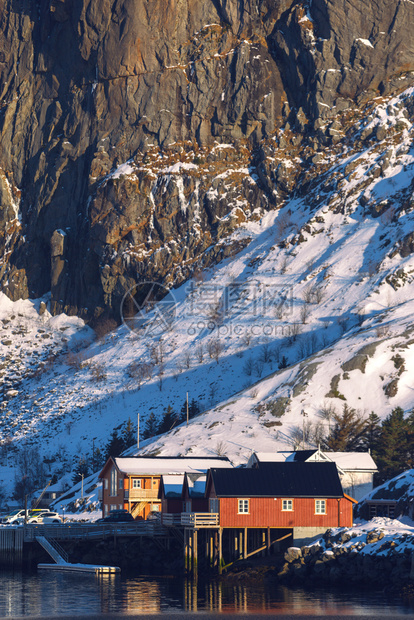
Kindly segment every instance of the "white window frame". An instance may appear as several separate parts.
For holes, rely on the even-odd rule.
[[[324,499],[315,499],[315,515],[325,515],[327,514],[326,509],[327,509],[326,500]],[[320,509],[323,508],[323,511]]]
[[[115,466],[111,469],[110,480],[110,497],[114,497],[118,495],[118,479],[117,470]]]
[[[142,479],[133,478],[132,481],[132,488],[135,489],[142,489]]]
[[[113,511],[117,510],[117,505],[115,504],[111,504],[110,507],[110,512]]]
[[[248,499],[238,499],[238,514],[250,514],[250,500]]]
[[[293,499],[287,498],[286,499],[282,499],[282,511],[287,512],[293,512],[294,510],[294,506]]]

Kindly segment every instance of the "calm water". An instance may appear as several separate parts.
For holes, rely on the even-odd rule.
[[[370,592],[310,591],[280,587],[270,587],[199,581],[196,585],[181,579],[162,577],[132,577],[124,575],[104,576],[65,574],[41,572],[32,574],[0,572],[0,618],[16,616],[35,616],[45,618],[55,615],[69,615],[73,617],[89,614],[113,616],[117,614],[140,614],[144,616],[159,613],[170,614],[183,611],[223,613],[236,612],[259,614],[287,614],[334,615],[340,616],[355,615],[380,617],[385,614],[391,617],[414,614],[414,607],[397,600],[388,599],[384,595]]]

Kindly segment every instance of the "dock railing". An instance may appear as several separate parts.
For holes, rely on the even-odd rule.
[[[117,523],[76,523],[72,522],[63,524],[29,524],[21,527],[24,529],[24,541],[29,542],[34,541],[37,536],[44,536],[49,539],[60,540],[75,539],[97,539],[112,536],[164,536],[167,532],[160,523],[152,521],[138,521],[140,522]]]
[[[181,524],[181,513],[161,513],[161,521],[163,525],[169,527],[176,526],[180,526]]]
[[[181,513],[181,525],[187,527],[198,528],[219,527],[219,513],[198,513],[192,512],[190,513]]]

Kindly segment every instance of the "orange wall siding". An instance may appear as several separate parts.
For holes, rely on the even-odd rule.
[[[117,487],[117,495],[110,495],[111,479],[110,470],[103,479],[103,501],[102,499],[103,506],[106,505],[108,506],[108,514],[111,505],[115,505],[118,510],[120,506],[124,508],[124,488],[119,489],[119,480],[123,478],[118,472]],[[108,488],[105,488],[105,479],[107,482]]]
[[[293,511],[282,511],[282,498],[256,498],[250,498],[249,514],[238,514],[238,498],[220,498],[220,527],[297,527],[301,526],[312,527],[325,527],[352,526],[352,503],[344,498],[326,500],[326,515],[315,514],[315,500],[311,498],[293,498]]]

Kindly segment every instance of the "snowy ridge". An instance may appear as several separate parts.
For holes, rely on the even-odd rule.
[[[9,358],[1,378],[9,391],[0,422],[0,437],[13,443],[38,442],[42,452],[60,468],[63,446],[67,464],[79,454],[92,455],[92,444],[103,448],[112,430],[140,417],[141,430],[151,411],[159,418],[168,404],[179,413],[187,395],[198,402],[204,413],[164,435],[141,443],[142,453],[168,455],[205,455],[226,454],[235,464],[247,462],[252,450],[272,451],[292,449],[298,442],[306,412],[308,425],[329,424],[319,415],[328,402],[339,412],[345,403],[367,416],[372,410],[383,419],[397,405],[408,411],[414,406],[411,379],[414,368],[413,288],[414,264],[410,236],[414,228],[414,165],[413,130],[407,109],[413,106],[412,89],[388,101],[381,100],[368,118],[358,121],[340,156],[331,156],[328,149],[317,165],[321,174],[278,209],[234,232],[231,239],[250,239],[250,244],[235,257],[224,261],[173,291],[176,316],[167,329],[149,322],[147,329],[131,330],[125,325],[91,344],[91,333],[78,318],[39,316],[39,303],[1,301],[2,335],[0,349]],[[16,363],[32,369],[34,356],[27,357],[27,350],[42,340],[54,342],[53,354],[35,377],[26,376],[16,388]],[[13,478],[2,468],[0,476],[9,489]],[[42,323],[48,338],[30,327]],[[147,373],[137,374],[136,364],[146,364]],[[17,334],[19,325],[29,333]]]

